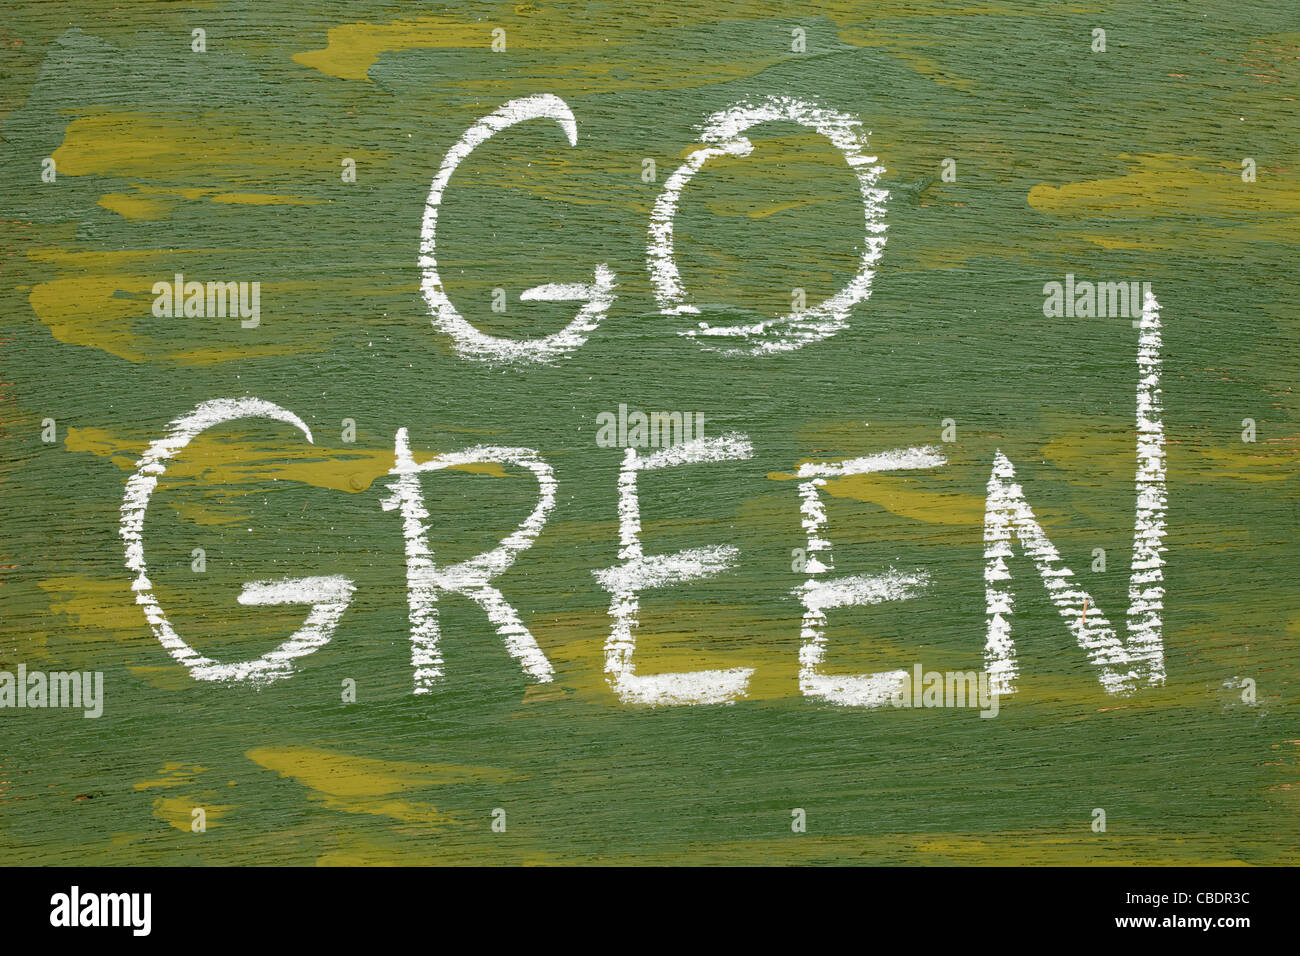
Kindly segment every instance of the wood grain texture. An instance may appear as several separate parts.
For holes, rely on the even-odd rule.
[[[249,3],[7,3],[0,27],[3,385],[0,667],[104,672],[104,717],[61,711],[0,712],[0,846],[6,863],[384,864],[389,863],[1296,863],[1300,730],[1296,718],[1297,562],[1297,34],[1294,4],[1013,3]],[[1127,318],[1045,318],[1042,285],[1065,277],[1150,282],[1162,306],[1169,477],[1165,686],[1112,699],[1066,631],[1027,560],[1014,566],[1022,685],[991,721],[970,710],[857,710],[813,702],[798,691],[799,607],[791,551],[802,545],[796,466],[939,442],[943,419],[958,425],[945,469],[846,480],[825,497],[839,572],[924,566],[933,583],[918,599],[832,614],[827,668],[847,674],[894,668],[977,669],[984,644],[983,509],[994,451],[1006,453],[1051,539],[1111,620],[1123,619],[1132,528],[1136,333]],[[888,240],[871,295],[836,337],[787,354],[741,359],[708,352],[680,334],[697,319],[660,314],[645,271],[646,225],[665,178],[699,142],[696,127],[712,111],[769,93],[811,99],[860,118],[886,171]],[[556,669],[553,684],[528,683],[477,605],[453,596],[439,601],[447,677],[436,694],[412,696],[401,520],[381,508],[401,426],[420,458],[482,444],[533,447],[556,469],[558,504],[538,540],[498,582]],[[862,245],[861,199],[840,155],[811,130],[779,123],[751,131],[753,155],[712,161],[685,193],[676,225],[680,271],[709,320],[748,322],[786,310],[796,286],[816,303],[852,277]],[[644,708],[620,703],[602,674],[609,598],[590,573],[618,562],[618,450],[596,445],[597,414],[633,409],[702,412],[708,434],[744,431],[755,457],[642,476],[643,542],[653,554],[728,542],[742,551],[731,573],[643,595],[637,666],[643,672],[754,667],[748,698],[731,706]],[[302,417],[316,444],[278,423],[249,421],[201,435],[160,482],[145,525],[152,582],[178,633],[217,660],[259,656],[299,626],[305,609],[237,605],[244,581],[346,573],[357,589],[333,639],[288,679],[260,689],[197,683],[159,647],[131,593],[117,515],[134,462],[170,421],[210,398],[268,399]],[[459,309],[485,332],[524,338],[559,330],[575,306],[518,299],[536,284],[588,281],[598,261],[618,273],[617,302],[584,347],[557,363],[517,370],[464,360],[430,324],[415,256],[430,177],[462,131],[509,99],[540,93],[563,96],[579,122],[576,147],[550,122],[524,123],[484,143],[458,171],[440,210],[439,269]],[[537,492],[532,477],[509,466],[426,477],[431,545],[441,563],[487,550],[527,515]],[[186,279],[261,282],[261,321],[152,315],[154,282]],[[1224,681],[1249,677],[1259,688],[1253,707]],[[807,810],[808,833],[791,833],[791,809]],[[207,809],[207,832],[190,832],[193,807]],[[1093,548],[1106,549],[1109,571],[1092,574]],[[356,680],[358,702],[341,702],[342,680]]]

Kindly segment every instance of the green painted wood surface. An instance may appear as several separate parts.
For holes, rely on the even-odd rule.
[[[1050,6],[1036,3],[358,4],[354,3],[7,4],[0,25],[3,385],[0,667],[103,671],[104,717],[57,711],[0,712],[0,846],[5,863],[1295,863],[1298,813],[1296,458],[1297,27],[1292,3]],[[1150,281],[1163,307],[1169,475],[1167,685],[1117,700],[1104,694],[1025,561],[1016,566],[1021,688],[990,721],[969,710],[862,711],[819,704],[798,694],[799,611],[790,551],[802,544],[796,465],[938,441],[943,418],[959,427],[946,469],[861,481],[826,505],[839,571],[925,566],[934,584],[917,600],[831,615],[829,667],[845,674],[896,667],[978,668],[984,644],[982,501],[995,448],[1006,452],[1054,543],[1113,621],[1123,619],[1132,521],[1136,333],[1126,319],[1045,319],[1041,286],[1064,277]],[[710,111],[768,93],[805,97],[860,117],[886,170],[888,241],[872,296],[837,337],[786,355],[741,360],[702,351],[656,308],[644,266],[649,209]],[[400,519],[380,508],[399,426],[422,457],[482,443],[534,447],[556,468],[558,507],[536,543],[499,582],[557,669],[553,685],[529,685],[476,605],[452,596],[440,602],[448,679],[435,695],[412,696]],[[800,286],[815,303],[852,275],[861,240],[861,204],[839,154],[808,130],[779,124],[752,131],[753,156],[712,163],[686,193],[676,227],[685,282],[722,316],[775,315]],[[749,698],[732,706],[644,709],[619,703],[602,676],[608,597],[589,572],[616,563],[618,450],[596,446],[595,416],[619,406],[703,413],[707,432],[745,431],[756,457],[644,476],[641,497],[647,552],[734,543],[742,553],[733,573],[645,595],[637,655],[641,671],[754,666]],[[288,575],[348,573],[357,592],[332,641],[287,680],[260,690],[195,683],[152,638],[123,565],[117,510],[136,459],[169,421],[207,399],[248,394],[298,413],[317,435],[315,449],[272,422],[213,431],[185,452],[156,492],[145,528],[153,581],[176,629],[205,654],[231,660],[269,651],[302,621],[303,609],[239,607],[242,582]],[[573,149],[550,122],[523,124],[483,145],[459,171],[441,209],[440,260],[450,295],[485,332],[522,337],[558,330],[574,307],[517,298],[538,283],[588,281],[596,261],[618,272],[618,301],[584,348],[553,366],[506,370],[462,360],[430,325],[415,261],[423,202],[442,156],[467,127],[511,97],[562,95],[579,121]],[[512,470],[427,478],[432,544],[440,560],[457,561],[488,548],[528,513],[536,486]],[[261,282],[261,322],[152,316],[152,284],[180,272],[190,279]],[[1254,707],[1223,682],[1255,679]],[[808,833],[791,832],[791,809],[807,810]],[[208,811],[207,832],[190,832],[194,806]],[[507,51],[491,52],[492,28],[506,29]],[[1258,162],[1257,182],[1242,182],[1242,158]],[[506,289],[508,311],[491,311],[492,289]],[[43,158],[55,158],[57,182],[41,182]],[[1100,546],[1110,570],[1087,571]]]

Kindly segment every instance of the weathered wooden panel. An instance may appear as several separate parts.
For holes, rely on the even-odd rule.
[[[16,5],[3,18],[3,575],[0,671],[102,673],[104,711],[0,707],[0,842],[8,862],[275,864],[676,862],[1058,863],[1295,863],[1297,833],[1296,582],[1296,22],[1292,3],[1062,6],[1035,3],[393,4],[268,2]],[[974,707],[845,707],[801,692],[801,587],[810,576],[799,466],[930,447],[943,466],[834,477],[816,492],[838,575],[924,572],[911,598],[827,611],[823,674],[983,670],[987,637],[986,496],[999,452],[1085,601],[1078,623],[1057,608],[1017,537],[1008,563],[1019,680],[988,720]],[[527,675],[476,600],[435,587],[442,679],[413,675],[403,515],[389,509],[399,428],[418,463],[481,445],[531,449],[554,470],[554,506],[533,543],[493,582],[543,656]],[[701,415],[705,438],[743,434],[753,455],[642,473],[637,487],[645,555],[730,545],[735,559],[720,573],[640,593],[636,673],[753,669],[733,702],[652,706],[622,699],[606,675],[611,597],[594,573],[620,564],[620,448],[597,439],[604,412]],[[770,96],[852,116],[879,166],[886,240],[870,290],[837,333],[794,349],[737,357],[692,329],[766,322],[845,288],[868,248],[859,185],[832,141],[788,120],[750,128],[752,154],[714,156],[682,192],[674,224],[676,260],[696,315],[661,309],[646,261],[653,210],[714,112]],[[1074,634],[1095,639],[1102,615],[1125,637],[1136,499],[1140,309],[1054,311],[1045,285],[1146,282],[1158,301],[1167,505],[1162,623],[1164,679],[1108,692]],[[310,609],[238,603],[246,582],[345,576],[354,588],[329,641],[271,682],[204,681],[160,643],[135,598],[119,513],[141,455],[202,402],[255,397],[299,416],[315,443],[286,421],[247,418],[208,429],[175,455],[154,489],[142,530],[151,591],[179,640],[211,662],[253,661],[286,641]],[[468,129],[510,100],[559,96],[577,120],[574,146],[551,118],[521,122],[483,142],[459,164],[438,206],[437,266],[446,296],[481,333],[520,341],[560,332],[581,303],[520,298],[546,283],[590,284],[601,262],[614,274],[613,302],[582,345],[545,363],[483,361],[432,324],[418,258],[427,196],[445,155]],[[526,466],[498,460],[420,475],[428,549],[440,569],[487,551],[530,515],[540,484]],[[167,309],[160,290],[181,282],[259,283],[244,315]]]

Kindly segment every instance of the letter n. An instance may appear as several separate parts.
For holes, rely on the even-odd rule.
[[[1074,574],[1064,563],[1030,508],[1011,462],[998,450],[988,485],[984,528],[987,635],[985,656],[992,694],[1014,693],[1018,670],[1010,623],[1014,603],[1007,560],[1013,556],[1013,541],[1017,541],[1036,566],[1054,605],[1098,672],[1099,681],[1108,693],[1129,693],[1141,683],[1158,686],[1165,678],[1161,615],[1164,593],[1163,576],[1166,497],[1163,424],[1160,394],[1161,338],[1158,303],[1149,292],[1143,305],[1138,357],[1136,512],[1132,552],[1126,639],[1121,640],[1092,597],[1075,583]]]

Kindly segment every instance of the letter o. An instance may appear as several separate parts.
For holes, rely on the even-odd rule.
[[[701,141],[708,145],[693,152],[667,180],[651,214],[647,266],[658,305],[663,315],[698,314],[700,309],[690,303],[675,262],[673,225],[681,192],[710,158],[726,155],[745,158],[754,148],[743,133],[755,124],[789,120],[818,131],[838,149],[856,175],[865,208],[865,246],[856,275],[839,292],[815,306],[749,325],[714,326],[706,322],[678,334],[736,344],[703,346],[709,350],[738,355],[752,355],[791,350],[829,337],[846,327],[850,308],[869,297],[874,268],[885,244],[884,206],[889,193],[876,185],[884,168],[866,151],[867,143],[856,118],[789,97],[768,97],[758,103],[740,102],[709,116],[701,128]]]

